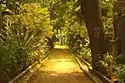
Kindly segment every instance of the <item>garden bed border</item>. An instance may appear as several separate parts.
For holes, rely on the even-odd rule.
[[[98,83],[96,78],[92,77],[95,76],[100,79],[103,83],[115,83],[109,79],[105,76],[99,72],[93,69],[91,65],[86,61],[83,59],[82,59],[76,55],[80,55],[74,52],[72,52],[72,54],[78,63],[81,67],[81,68],[90,78],[91,79],[92,79],[94,83]],[[82,62],[88,67],[89,71],[87,71],[83,68],[82,68],[81,64],[82,66],[81,62]]]
[[[31,65],[25,70],[23,71],[15,77],[15,78],[8,82],[9,83],[20,83],[20,79],[22,78],[26,78],[25,81],[25,83],[29,80],[32,75],[38,70],[39,70],[39,69],[44,61],[47,59],[50,54],[51,52],[52,54],[52,50],[50,50],[50,52],[46,54],[46,56],[40,61],[38,60]],[[27,77],[24,76],[28,73],[31,74]],[[35,70],[32,69],[36,68],[35,69]]]

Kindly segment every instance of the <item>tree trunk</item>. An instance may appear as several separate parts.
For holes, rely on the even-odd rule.
[[[2,29],[2,13],[1,2],[0,5],[0,39],[1,41],[1,37]]]
[[[125,63],[125,0],[118,0],[117,3],[117,12],[116,10],[117,14],[117,18],[116,21],[117,19],[116,26],[116,36],[119,40],[118,49],[119,52],[118,53],[119,56],[117,57],[121,63]]]
[[[105,51],[104,38],[103,26],[101,20],[101,15],[100,11],[99,2],[98,0],[81,0],[81,10],[83,15],[84,21],[85,21],[89,36],[90,40],[90,45],[92,57],[93,68],[96,69],[96,65],[98,61],[98,58],[99,60],[101,56],[102,58]]]

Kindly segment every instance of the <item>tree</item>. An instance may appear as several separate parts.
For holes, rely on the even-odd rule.
[[[68,1],[56,0],[56,1],[54,0],[53,1],[49,1],[49,3],[43,5],[49,6],[47,7],[49,8],[52,21],[52,24],[54,29],[53,29],[56,36],[59,36],[57,37],[61,40],[60,41],[62,40],[62,36],[67,35],[68,31],[70,26],[73,25],[77,18],[77,16],[76,12],[81,8],[79,6],[78,8],[77,0],[73,1],[75,0],[66,0]],[[51,6],[47,5],[50,3]],[[63,43],[62,41],[61,43]]]
[[[0,37],[1,39],[1,35],[2,23],[2,6],[1,5],[2,3],[0,1]]]
[[[119,54],[118,58],[120,59],[120,62],[125,63],[125,60],[124,62],[125,58],[125,42],[124,44],[125,40],[125,36],[124,38],[125,34],[124,36],[125,27],[124,29],[125,23],[125,5],[124,7],[125,1],[123,0],[117,0],[117,4],[118,6],[116,8],[115,14],[116,12],[115,19],[115,35],[118,40],[118,56]]]
[[[105,54],[105,49],[104,36],[103,27],[101,19],[101,14],[99,5],[99,1],[97,0],[81,0],[81,9],[84,20],[85,21],[89,36],[90,41],[90,45],[92,56],[93,68],[96,69],[97,64],[99,57],[103,57],[104,52]]]

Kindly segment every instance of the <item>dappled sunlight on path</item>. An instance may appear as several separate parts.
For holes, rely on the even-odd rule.
[[[67,49],[70,48],[66,45],[55,45],[54,48],[57,49]]]
[[[77,63],[76,62],[75,60],[70,54],[67,50],[62,49],[58,50],[60,49],[55,49],[57,50],[54,50],[52,54],[49,58],[49,59],[45,61],[42,65],[42,66],[38,72],[33,76],[31,78],[28,83],[92,83],[92,81],[86,76],[84,74]]]
[[[58,73],[68,73],[75,72],[77,70],[79,73],[80,71],[77,66],[73,61],[72,59],[53,59],[55,60],[50,60],[49,64],[48,62],[44,64],[49,65],[47,67],[43,68],[42,69],[42,70],[47,71],[54,71]]]

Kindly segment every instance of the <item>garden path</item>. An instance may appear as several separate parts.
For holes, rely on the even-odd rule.
[[[73,57],[68,50],[69,49],[58,49],[58,46],[51,54],[48,59],[44,62],[39,70],[40,71],[38,71],[32,76],[28,82],[29,83],[92,83],[92,82],[83,72],[80,68],[78,64]]]

